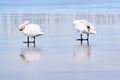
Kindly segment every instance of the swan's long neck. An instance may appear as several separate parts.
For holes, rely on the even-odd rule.
[[[96,33],[95,29],[93,29],[89,26],[87,26],[87,28],[88,32],[92,34],[96,34],[97,32]]]
[[[26,23],[22,23],[24,24],[20,25],[20,29],[18,30],[23,31],[28,24]]]

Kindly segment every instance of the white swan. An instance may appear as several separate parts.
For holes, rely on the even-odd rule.
[[[29,24],[29,21],[25,21],[24,23],[20,25],[19,30],[23,32],[27,37],[27,43],[31,42],[29,41],[29,37],[34,38],[33,44],[34,42],[35,44],[35,37],[42,35],[43,33],[41,30],[40,26],[36,24]]]
[[[81,39],[76,39],[78,40],[82,40],[80,41],[85,40],[89,40],[89,34],[96,34],[95,27],[89,22],[85,20],[74,20],[73,23],[76,30],[80,33],[81,37]],[[87,39],[83,39],[82,36],[82,34],[87,34]]]

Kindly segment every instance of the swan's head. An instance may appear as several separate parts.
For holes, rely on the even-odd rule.
[[[20,25],[19,30],[22,31],[23,31],[25,27],[29,24],[29,21],[25,21],[24,23]]]
[[[95,32],[95,28],[89,21],[87,28],[88,31],[92,34],[97,34],[96,30]]]
[[[90,28],[91,30],[90,26],[87,26],[88,33],[89,31],[90,33]]]
[[[89,33],[93,34],[97,34],[98,33],[94,30],[96,29],[92,27],[94,26],[90,27],[92,26],[87,26],[87,29]]]

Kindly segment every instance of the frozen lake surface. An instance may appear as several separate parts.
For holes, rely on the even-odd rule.
[[[0,13],[0,23],[1,27],[0,32],[0,80],[114,80],[120,80],[120,35],[119,37],[120,31],[120,14],[118,13],[81,13],[65,13],[61,12],[56,13],[50,12],[48,13]],[[32,24],[33,23],[40,25],[44,33],[45,34],[41,36],[36,38],[36,43],[34,49],[34,44],[29,44],[29,48],[28,49],[27,44],[21,43],[26,40],[26,36],[23,35],[18,29],[20,24],[22,24],[25,20],[29,20]],[[76,19],[86,19],[92,22],[95,27],[96,27],[97,34],[95,35],[90,35],[90,40],[88,45],[86,41],[84,41],[81,46],[81,41],[77,41],[75,40],[79,38],[79,33],[75,30],[72,22]]]

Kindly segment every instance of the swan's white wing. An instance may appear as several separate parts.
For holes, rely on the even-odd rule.
[[[25,29],[29,31],[41,31],[41,29],[39,25],[34,24],[30,24],[26,26]]]
[[[77,31],[81,33],[86,31],[86,26],[85,28],[86,24],[82,23],[80,23],[74,26]]]
[[[43,32],[41,30],[40,26],[39,26],[35,24],[31,24],[27,25],[23,31],[24,34],[30,37],[38,36],[43,34]]]

